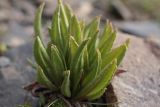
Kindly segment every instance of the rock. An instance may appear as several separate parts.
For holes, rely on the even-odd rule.
[[[25,0],[12,0],[12,4],[15,10],[19,11],[20,13],[21,15],[22,13],[23,18],[21,20],[16,20],[24,24],[31,23],[31,25],[34,19],[35,13],[35,8],[33,4],[32,3]],[[18,17],[16,18],[18,19]]]
[[[0,23],[0,29],[1,27],[0,32],[0,36],[4,35],[8,32],[8,28],[9,28],[7,24],[8,23]]]
[[[112,82],[113,87],[119,103],[119,107],[159,107],[160,105],[160,61],[152,52],[144,40],[144,39],[139,38],[121,33],[118,34],[118,39],[117,43],[119,43],[123,41],[127,38],[131,38],[131,42],[127,53],[125,57],[123,62],[120,67],[127,70],[127,72],[122,74],[119,76],[115,77],[113,81]]]
[[[10,17],[9,18],[11,6],[9,1],[8,0],[4,0],[6,1],[0,2],[0,22],[8,21]]]
[[[9,58],[2,56],[0,58],[0,68],[2,68],[10,65],[11,62]]]
[[[27,64],[26,60],[27,62],[27,58],[29,58],[33,56],[32,47],[33,43],[31,42],[27,42],[29,43],[20,46],[16,48],[14,48],[5,53],[5,55],[9,58],[14,62],[16,62],[20,64],[19,66],[24,66],[24,63]]]
[[[12,8],[14,9],[10,10],[10,21],[22,22],[25,18],[24,14],[18,9]]]
[[[158,58],[160,59],[160,37],[155,37],[151,36],[153,37],[149,37],[145,39],[145,40],[148,45],[150,49],[157,57]]]
[[[10,14],[10,11],[6,9],[0,9],[0,22],[8,22],[10,20],[10,16],[9,18]]]
[[[87,1],[83,2],[80,2],[82,3],[78,4],[79,5],[75,7],[78,9],[74,12],[79,14],[75,14],[80,18],[82,19],[86,18],[90,18],[88,16],[90,15],[93,10],[93,7],[91,3]]]
[[[126,33],[132,34],[136,36],[144,37],[151,36],[155,36],[160,37],[160,26],[157,22],[149,21],[140,21],[142,22],[138,21],[133,22],[127,21],[129,22],[115,22],[115,25],[122,31]]]
[[[9,0],[4,0],[6,1],[0,2],[0,8],[2,8],[9,9],[11,6]]]
[[[29,65],[26,61],[26,58],[30,58],[32,55],[31,56],[32,50],[31,43],[28,43],[28,44],[9,50],[6,55],[7,57],[2,58],[4,61],[2,61],[2,63],[6,62],[6,64],[7,66],[9,62],[8,61],[6,58],[12,59],[9,65],[9,66],[1,68],[0,69],[0,74],[2,78],[1,77],[0,84],[0,107],[15,107],[17,106],[25,103],[28,102],[32,104],[32,107],[37,107],[37,99],[33,97],[23,89],[24,86],[34,81],[35,77],[35,73],[33,69]],[[1,59],[0,60],[1,61]]]
[[[114,10],[115,12],[116,10],[115,14],[116,12],[121,18],[125,20],[129,20],[133,18],[133,17],[129,9],[122,1],[118,0],[112,0],[111,5]]]
[[[2,36],[0,36],[0,42],[4,43],[8,46],[12,48],[15,47],[17,47],[26,43],[27,43],[29,40],[30,42],[33,37],[33,31],[29,30],[30,31],[32,32],[28,32],[28,28],[29,27],[25,27],[21,25],[16,23],[17,22],[12,22],[7,26],[9,26],[8,31],[9,32],[7,32]]]

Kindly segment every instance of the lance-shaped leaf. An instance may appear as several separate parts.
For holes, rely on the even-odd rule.
[[[105,85],[108,84],[109,81],[112,76],[110,75],[113,75],[115,71],[116,67],[116,61],[115,61],[112,63],[102,72],[94,79],[88,84],[86,86],[82,87],[81,91],[77,94],[76,99],[87,98],[89,97],[86,97],[93,94],[91,93],[95,94],[95,91],[100,91],[98,90],[104,88]]]
[[[49,42],[48,42],[46,51],[47,51],[49,58],[51,57],[51,46],[53,45],[51,41]]]
[[[42,17],[42,14],[45,3],[42,3],[38,9],[37,8],[36,15],[34,21],[34,26],[35,36],[39,36],[41,39],[42,35],[42,31],[40,30],[42,29],[41,25],[42,27],[41,22],[42,18],[41,20]]]
[[[100,30],[97,30],[94,35],[90,40],[87,47],[89,56],[89,63],[92,63],[94,60],[95,55],[96,57],[96,50],[95,52],[96,48],[96,44],[97,38],[99,31]]]
[[[67,4],[64,4],[64,9],[69,23],[70,21],[72,16],[73,16],[72,12],[70,8]]]
[[[81,28],[79,23],[76,17],[77,16],[73,16],[70,23],[69,31],[70,35],[72,35],[75,39],[78,44],[80,44],[82,39],[81,38]]]
[[[97,31],[99,28],[100,19],[101,18],[97,17],[87,25],[84,30],[84,39],[87,39],[89,37],[95,36],[94,35]]]
[[[73,57],[76,53],[77,50],[79,46],[75,39],[73,38],[75,37],[70,36],[69,47],[69,51],[67,56],[66,57],[67,62],[66,60],[67,64],[67,67],[70,68],[71,59],[73,59]]]
[[[70,83],[70,71],[65,71],[64,74],[64,79],[62,83],[61,90],[62,94],[67,97],[70,97],[71,96]]]
[[[52,23],[50,33],[51,39],[54,45],[55,44],[57,47],[61,52],[62,54],[63,52],[63,47],[64,49],[63,45],[64,47],[64,42],[62,38],[62,34],[60,24],[60,7],[58,7],[55,11],[54,15],[52,19]]]
[[[62,23],[65,25],[62,25],[66,27],[67,29],[69,25],[68,19],[66,13],[67,10],[65,10],[64,6],[61,1],[62,0],[58,0],[58,5],[60,8],[61,17]]]
[[[49,80],[48,79],[44,73],[41,67],[39,66],[37,70],[37,79],[38,83],[39,83],[46,86],[55,91],[56,89],[57,91],[57,87]]]
[[[114,49],[109,53],[108,53],[104,59],[102,59],[102,70],[104,68],[114,60],[112,59],[117,59],[117,67],[119,65],[125,54],[128,47],[129,39],[124,43],[124,44]]]
[[[87,96],[87,98],[91,101],[98,99],[105,93],[106,89],[107,88],[103,88],[99,91],[98,91],[95,93]]]
[[[47,70],[48,65],[47,64],[44,59],[42,55],[42,51],[43,52],[45,53],[42,42],[41,41],[39,37],[37,36],[34,43],[34,56],[37,63],[39,65],[44,69]]]
[[[114,41],[116,37],[116,32],[114,32],[110,34],[110,36],[105,42],[102,46],[101,48],[100,46],[101,55],[102,53],[102,58],[105,58],[106,54],[109,53],[113,45]]]
[[[50,73],[51,75],[50,69],[51,69],[49,57],[46,51],[44,46],[43,45],[42,41],[40,39],[38,35],[35,40],[34,47],[34,56],[36,61],[39,66],[41,66],[41,67],[45,72],[44,71],[45,75],[49,78],[49,80],[53,82],[55,80],[52,78],[51,77]]]
[[[87,72],[84,76],[84,79],[82,83],[82,87],[87,85],[88,84],[94,79],[95,79],[98,73],[101,69],[101,65],[102,59],[101,58],[101,54],[97,48],[96,53],[96,57],[94,57],[95,60],[94,61],[90,66],[88,73]]]
[[[86,41],[83,41],[77,50],[76,54],[74,55],[72,60],[71,63],[70,68],[72,72],[71,73],[71,79],[73,84],[71,85],[74,87],[74,91],[76,89],[79,82],[81,78],[83,69],[83,63],[82,65],[83,60],[83,56],[84,50],[87,45],[88,40],[84,40]]]
[[[110,82],[115,73],[115,72],[117,68],[117,63],[115,59],[112,65],[111,63],[112,66],[107,68],[102,71],[99,75],[101,78],[100,82],[98,83],[96,87],[92,88],[92,89],[87,95],[86,94],[87,98],[91,98],[93,95],[95,100],[96,99],[100,96],[98,96],[96,97],[95,95],[99,94],[97,93],[102,94],[103,91],[104,93],[103,89],[105,89]],[[104,75],[106,76],[101,76]]]
[[[58,26],[60,26],[58,22],[59,22],[58,9],[59,8],[57,8],[54,13],[52,20],[52,23],[51,28],[47,29],[49,30],[50,37],[52,41],[52,44],[53,42],[56,46],[58,42],[57,36],[61,35],[60,34],[59,29],[60,27]]]
[[[51,48],[51,63],[53,68],[52,72],[54,76],[55,73],[55,76],[56,80],[55,80],[57,84],[61,84],[62,80],[62,74],[65,69],[62,58],[60,57],[60,53],[55,45],[52,45]]]
[[[65,9],[65,7],[61,1],[62,0],[59,0],[58,4],[60,5],[58,5],[60,14],[59,13],[60,19],[60,24],[61,34],[61,38],[63,42],[63,54],[65,57],[67,50],[68,52],[69,40],[69,36],[71,35],[68,34],[69,24],[70,19],[68,19],[67,15],[68,17],[67,10],[69,12],[68,8],[66,7]]]
[[[108,43],[106,42],[112,34],[113,30],[112,25],[108,20],[107,23],[105,27],[101,37],[100,36],[99,48],[101,49],[105,43]]]
[[[71,56],[74,56],[75,55],[77,51],[79,46],[75,39],[73,38],[75,37],[70,36],[70,46],[71,52]]]
[[[85,74],[84,75],[88,73],[89,71],[89,65],[90,67],[89,62],[89,57],[87,47],[86,47],[84,51],[84,68],[83,68],[85,72],[84,71]]]

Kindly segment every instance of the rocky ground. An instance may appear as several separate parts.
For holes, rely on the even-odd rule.
[[[124,32],[124,33],[118,33],[117,44],[121,42],[127,38],[131,38],[131,43],[127,54],[120,68],[126,69],[127,72],[115,77],[112,83],[114,91],[118,100],[118,107],[160,107],[160,43],[160,27],[158,23],[151,21],[140,22],[138,21],[130,21],[135,18],[133,16],[124,4],[118,2],[113,2],[112,5],[117,11],[121,17],[121,22],[116,20],[114,15],[109,12],[106,5],[108,5],[105,0],[99,0],[99,3],[95,0],[92,1],[88,0],[67,0],[68,3],[71,4],[78,16],[83,19],[89,20],[96,15],[102,15],[102,27],[106,18],[112,19],[115,25],[120,30]],[[34,15],[36,8],[42,0],[38,0],[34,1],[30,0],[3,0],[3,2],[0,2],[0,42],[7,46],[8,50],[4,53],[0,51],[0,107],[15,107],[19,104],[22,104],[26,101],[30,101],[35,107],[36,105],[37,99],[32,97],[28,93],[24,91],[22,87],[31,82],[34,81],[35,75],[34,71],[27,62],[26,59],[32,57],[32,51],[33,29],[33,23]],[[56,4],[56,0],[46,0],[46,6],[44,12],[43,19],[44,29],[44,33],[46,36],[46,30]],[[134,35],[125,34],[126,32]],[[123,22],[122,19],[127,21]]]

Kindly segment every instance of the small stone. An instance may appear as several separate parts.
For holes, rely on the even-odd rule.
[[[29,41],[31,41],[33,35],[33,31],[29,30],[29,28],[27,27],[25,27],[15,22],[11,22],[7,25],[9,26],[8,31],[8,32],[3,35],[5,36],[0,36],[0,42],[5,43],[8,47],[12,48],[20,46],[28,42]],[[30,30],[32,28],[31,26]]]
[[[35,9],[34,5],[30,4],[32,3],[25,0],[19,0],[17,3],[17,0],[16,0],[15,4],[16,2],[16,7],[15,8],[19,9],[22,13],[24,17],[24,19],[20,22],[23,24],[32,24],[35,16]]]
[[[10,65],[11,62],[9,58],[2,56],[0,58],[0,68],[6,67]]]
[[[0,7],[2,8],[9,9],[11,7],[10,2],[9,0],[5,0],[2,2],[0,2]]]
[[[10,17],[9,18],[10,14],[9,10],[5,9],[0,9],[0,22],[5,22],[9,21]]]

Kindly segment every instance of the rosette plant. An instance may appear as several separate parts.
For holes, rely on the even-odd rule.
[[[34,57],[36,62],[37,74],[37,80],[36,84],[32,85],[32,94],[41,98],[42,106],[53,107],[86,107],[93,106],[88,103],[83,102],[91,102],[102,97],[106,90],[120,63],[124,56],[128,46],[128,40],[123,44],[116,48],[112,49],[113,43],[116,37],[116,32],[113,28],[110,22],[107,23],[103,31],[101,33],[99,28],[100,18],[98,17],[94,19],[88,24],[83,21],[79,21],[66,4],[63,4],[61,0],[58,0],[58,5],[53,15],[51,26],[48,28],[50,39],[50,41],[46,47],[43,42],[42,37],[43,35],[41,29],[41,20],[42,12],[44,7],[44,3],[40,5],[38,9],[36,14],[34,28],[35,32],[34,53]]]

